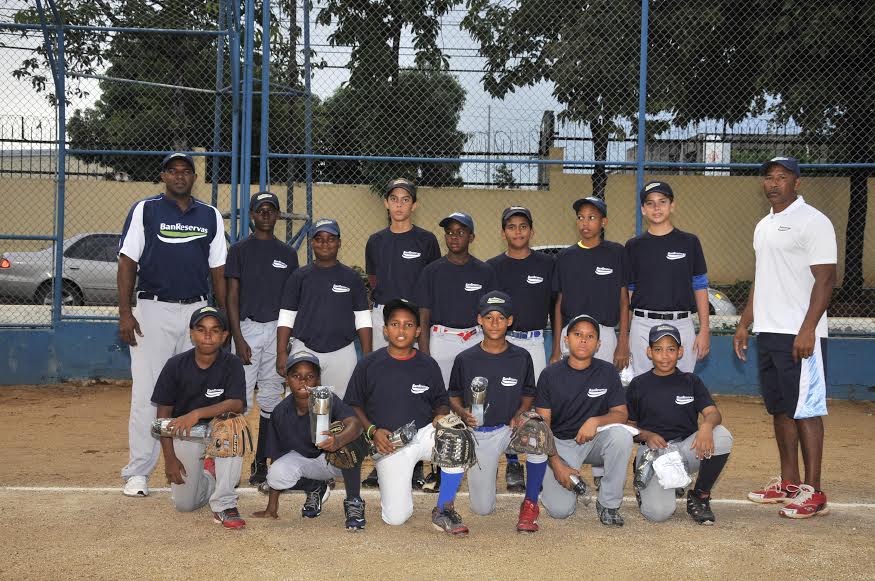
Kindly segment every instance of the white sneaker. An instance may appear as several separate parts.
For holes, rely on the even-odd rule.
[[[123,489],[123,495],[131,497],[145,497],[149,495],[148,480],[146,476],[131,476],[126,482]]]

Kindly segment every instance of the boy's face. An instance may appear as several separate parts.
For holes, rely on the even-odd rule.
[[[404,188],[394,188],[384,200],[384,206],[389,213],[392,220],[396,222],[402,222],[410,219],[414,210],[416,209],[416,202],[414,202],[412,197]]]
[[[574,358],[580,361],[591,359],[598,349],[600,342],[598,338],[598,330],[588,321],[580,321],[571,328],[569,328],[565,340],[569,348],[569,355]]]
[[[590,204],[583,204],[580,208],[577,214],[577,225],[581,240],[593,240],[600,237],[602,229],[607,226],[607,220],[596,207]]]
[[[270,202],[264,202],[254,210],[250,212],[250,218],[254,224],[255,230],[263,232],[273,232],[276,223],[279,215],[277,210]]]
[[[524,215],[512,215],[505,224],[502,230],[502,237],[510,249],[523,249],[528,247],[533,234],[533,229]]]
[[[683,355],[683,347],[679,345],[672,336],[666,336],[661,338],[647,348],[647,355],[651,360],[656,370],[664,375],[670,373],[677,367],[677,362]]]
[[[190,330],[190,338],[198,353],[205,355],[212,355],[218,352],[227,339],[229,332],[223,328],[221,323],[216,317],[210,316],[206,316],[196,323],[194,328]]]
[[[504,337],[508,329],[513,323],[513,317],[506,317],[498,311],[491,311],[484,315],[478,315],[477,320],[478,324],[482,327],[485,336],[491,340],[496,340]]]
[[[390,315],[389,319],[385,321],[384,332],[389,344],[398,349],[409,349],[418,338],[421,331],[413,314],[404,308],[396,308]]]
[[[317,386],[321,380],[320,373],[320,369],[308,361],[304,361],[295,365],[287,371],[286,379],[294,397],[297,399],[308,399],[309,395],[307,388]]]
[[[466,226],[454,221],[450,221],[445,229],[445,243],[449,251],[458,254],[467,252],[470,244],[474,239],[474,235]]]
[[[336,260],[341,243],[339,237],[327,232],[318,232],[312,239],[312,249],[317,259],[322,260]]]
[[[641,207],[642,214],[651,225],[658,225],[668,221],[675,208],[675,202],[660,192],[653,192],[648,195]]]

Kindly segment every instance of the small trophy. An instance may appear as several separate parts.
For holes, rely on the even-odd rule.
[[[311,437],[314,444],[318,444],[329,437],[322,433],[329,430],[331,412],[333,399],[332,396],[332,391],[330,386],[315,386],[308,389],[309,394],[308,403],[310,419]]]
[[[478,426],[484,426],[485,409],[488,383],[488,379],[482,376],[478,376],[473,378],[470,384],[471,398],[472,403],[471,412],[477,422]]]

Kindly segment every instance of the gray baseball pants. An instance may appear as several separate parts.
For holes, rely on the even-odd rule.
[[[682,319],[668,320],[653,319],[633,315],[631,323],[630,336],[631,365],[635,376],[645,373],[653,368],[652,363],[648,357],[646,351],[649,346],[649,333],[651,328],[660,324],[668,323],[674,326],[679,330],[684,351],[684,355],[677,363],[677,367],[684,372],[693,372],[696,364],[696,355],[693,351],[693,345],[696,336],[695,329],[691,316]]]
[[[328,463],[324,453],[314,458],[307,458],[293,449],[271,463],[268,470],[267,483],[270,487],[276,490],[283,490],[291,488],[302,478],[307,478],[319,481],[325,481],[338,477],[342,474],[341,470]]]
[[[169,358],[192,348],[188,327],[191,315],[195,310],[207,305],[206,300],[190,304],[167,303],[155,300],[138,299],[132,313],[139,323],[143,337],[136,336],[137,345],[130,347],[132,384],[129,420],[129,462],[121,471],[122,478],[126,480],[133,476],[149,476],[156,466],[160,452],[160,443],[150,435],[151,423],[156,419],[157,407],[151,401],[155,384],[160,373]]]
[[[482,328],[478,327],[471,329],[456,329],[440,326],[446,332],[436,332],[430,329],[422,332],[430,332],[430,354],[439,365],[445,385],[448,385],[455,357],[463,351],[479,343],[483,338]],[[473,330],[472,334],[466,339],[459,335],[459,333],[466,333]]]
[[[256,384],[258,385],[257,399],[262,417],[269,418],[270,414],[283,398],[285,388],[283,380],[276,372],[276,345],[277,321],[261,323],[250,319],[246,319],[240,322],[240,326],[243,336],[251,350],[250,365],[243,365],[246,382],[246,398],[247,412],[254,407],[254,392]]]
[[[196,510],[209,503],[211,511],[217,512],[236,507],[238,498],[235,488],[239,482],[243,461],[243,457],[215,458],[215,478],[204,470],[204,445],[196,442],[178,439],[174,439],[173,443],[176,456],[184,466],[186,473],[184,485],[171,484],[171,500],[176,509],[181,512],[190,512]]]
[[[336,351],[325,353],[318,352],[306,346],[302,341],[294,339],[290,353],[295,353],[302,350],[314,353],[320,361],[321,379],[321,385],[331,386],[333,391],[339,398],[343,399],[350,379],[357,362],[357,356],[353,342]]]

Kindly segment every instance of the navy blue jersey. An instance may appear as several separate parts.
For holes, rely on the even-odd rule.
[[[308,410],[302,416],[298,414],[294,396],[288,396],[279,403],[271,414],[266,442],[266,451],[267,457],[276,460],[290,451],[294,451],[308,458],[315,458],[324,452],[313,444],[310,431],[310,415]],[[354,415],[352,409],[332,393],[332,407],[330,421],[343,420]]]
[[[527,350],[508,343],[508,349],[501,353],[495,354],[485,352],[479,344],[458,354],[455,359],[449,381],[448,395],[452,397],[463,397],[465,407],[470,407],[471,401],[470,383],[474,377],[485,377],[489,382],[486,392],[487,404],[484,420],[484,426],[492,426],[509,423],[519,409],[522,396],[535,396],[535,380],[532,359]]]
[[[630,304],[634,308],[657,311],[696,311],[696,306],[692,282],[692,277],[708,273],[702,248],[699,239],[694,235],[675,228],[669,234],[656,236],[646,232],[626,242],[626,252],[628,268],[627,283],[633,293]]]
[[[208,369],[200,369],[195,360],[195,348],[170,358],[165,364],[156,382],[151,401],[157,405],[173,405],[172,417],[180,417],[196,409],[204,408],[229,399],[239,399],[246,405],[246,385],[243,364],[236,356],[223,350],[219,351],[216,359]]]
[[[415,225],[412,230],[402,233],[393,233],[388,227],[371,235],[366,244],[365,254],[366,274],[375,276],[377,282],[372,294],[375,304],[385,304],[392,299],[399,298],[413,300],[416,284],[425,266],[441,257],[437,239],[434,234]]]
[[[262,323],[277,320],[283,291],[286,280],[298,266],[298,257],[289,246],[277,239],[261,240],[251,236],[235,244],[230,248],[225,269],[225,277],[239,279],[240,283],[239,314],[240,320],[250,319]]]
[[[380,428],[393,431],[411,421],[415,422],[417,430],[432,422],[437,407],[450,405],[439,366],[434,359],[416,350],[410,359],[400,360],[391,357],[385,347],[367,355],[357,363],[348,385],[344,400],[348,404],[362,409],[369,420]]]
[[[304,342],[309,349],[323,353],[335,351],[351,343],[356,336],[355,312],[369,310],[365,285],[358,273],[345,265],[338,263],[330,268],[321,268],[312,263],[294,271],[287,281],[283,293],[281,309],[297,312],[292,336]]]
[[[454,328],[469,328],[477,325],[477,308],[480,297],[492,290],[500,290],[494,268],[472,256],[464,265],[453,264],[444,256],[425,267],[418,283],[415,302],[421,307],[430,309],[430,319],[432,323]]]
[[[634,378],[630,384],[626,394],[630,420],[636,422],[639,428],[659,434],[667,441],[678,439],[684,439],[698,430],[698,415],[707,407],[715,405],[710,393],[700,378],[693,373],[686,373],[676,369],[673,375],[665,376],[657,376],[652,370]]]
[[[626,274],[623,245],[610,241],[603,241],[595,248],[583,248],[578,243],[563,249],[558,256],[553,279],[553,291],[562,294],[561,310],[563,326],[575,316],[582,314],[588,314],[605,326],[614,327],[619,323],[620,305],[620,292],[626,282]]]
[[[519,331],[543,330],[546,326],[551,307],[552,289],[552,280],[554,275],[555,261],[552,257],[533,250],[526,259],[514,259],[503,253],[488,260],[487,263],[495,270],[498,281],[498,288],[512,297],[514,308],[514,317],[513,329]]]
[[[560,439],[574,439],[583,423],[590,418],[607,414],[610,408],[625,404],[626,400],[618,372],[612,364],[594,358],[589,367],[583,370],[576,370],[569,365],[566,357],[560,361],[550,365],[540,374],[534,406],[551,410],[551,428],[555,436]]]
[[[162,194],[136,203],[131,209],[125,221],[119,245],[119,254],[124,254],[138,263],[137,282],[136,290],[154,294],[162,298],[181,300],[209,294],[210,269],[224,266],[227,254],[223,219],[216,208],[192,198],[192,204],[183,212],[175,201]]]

